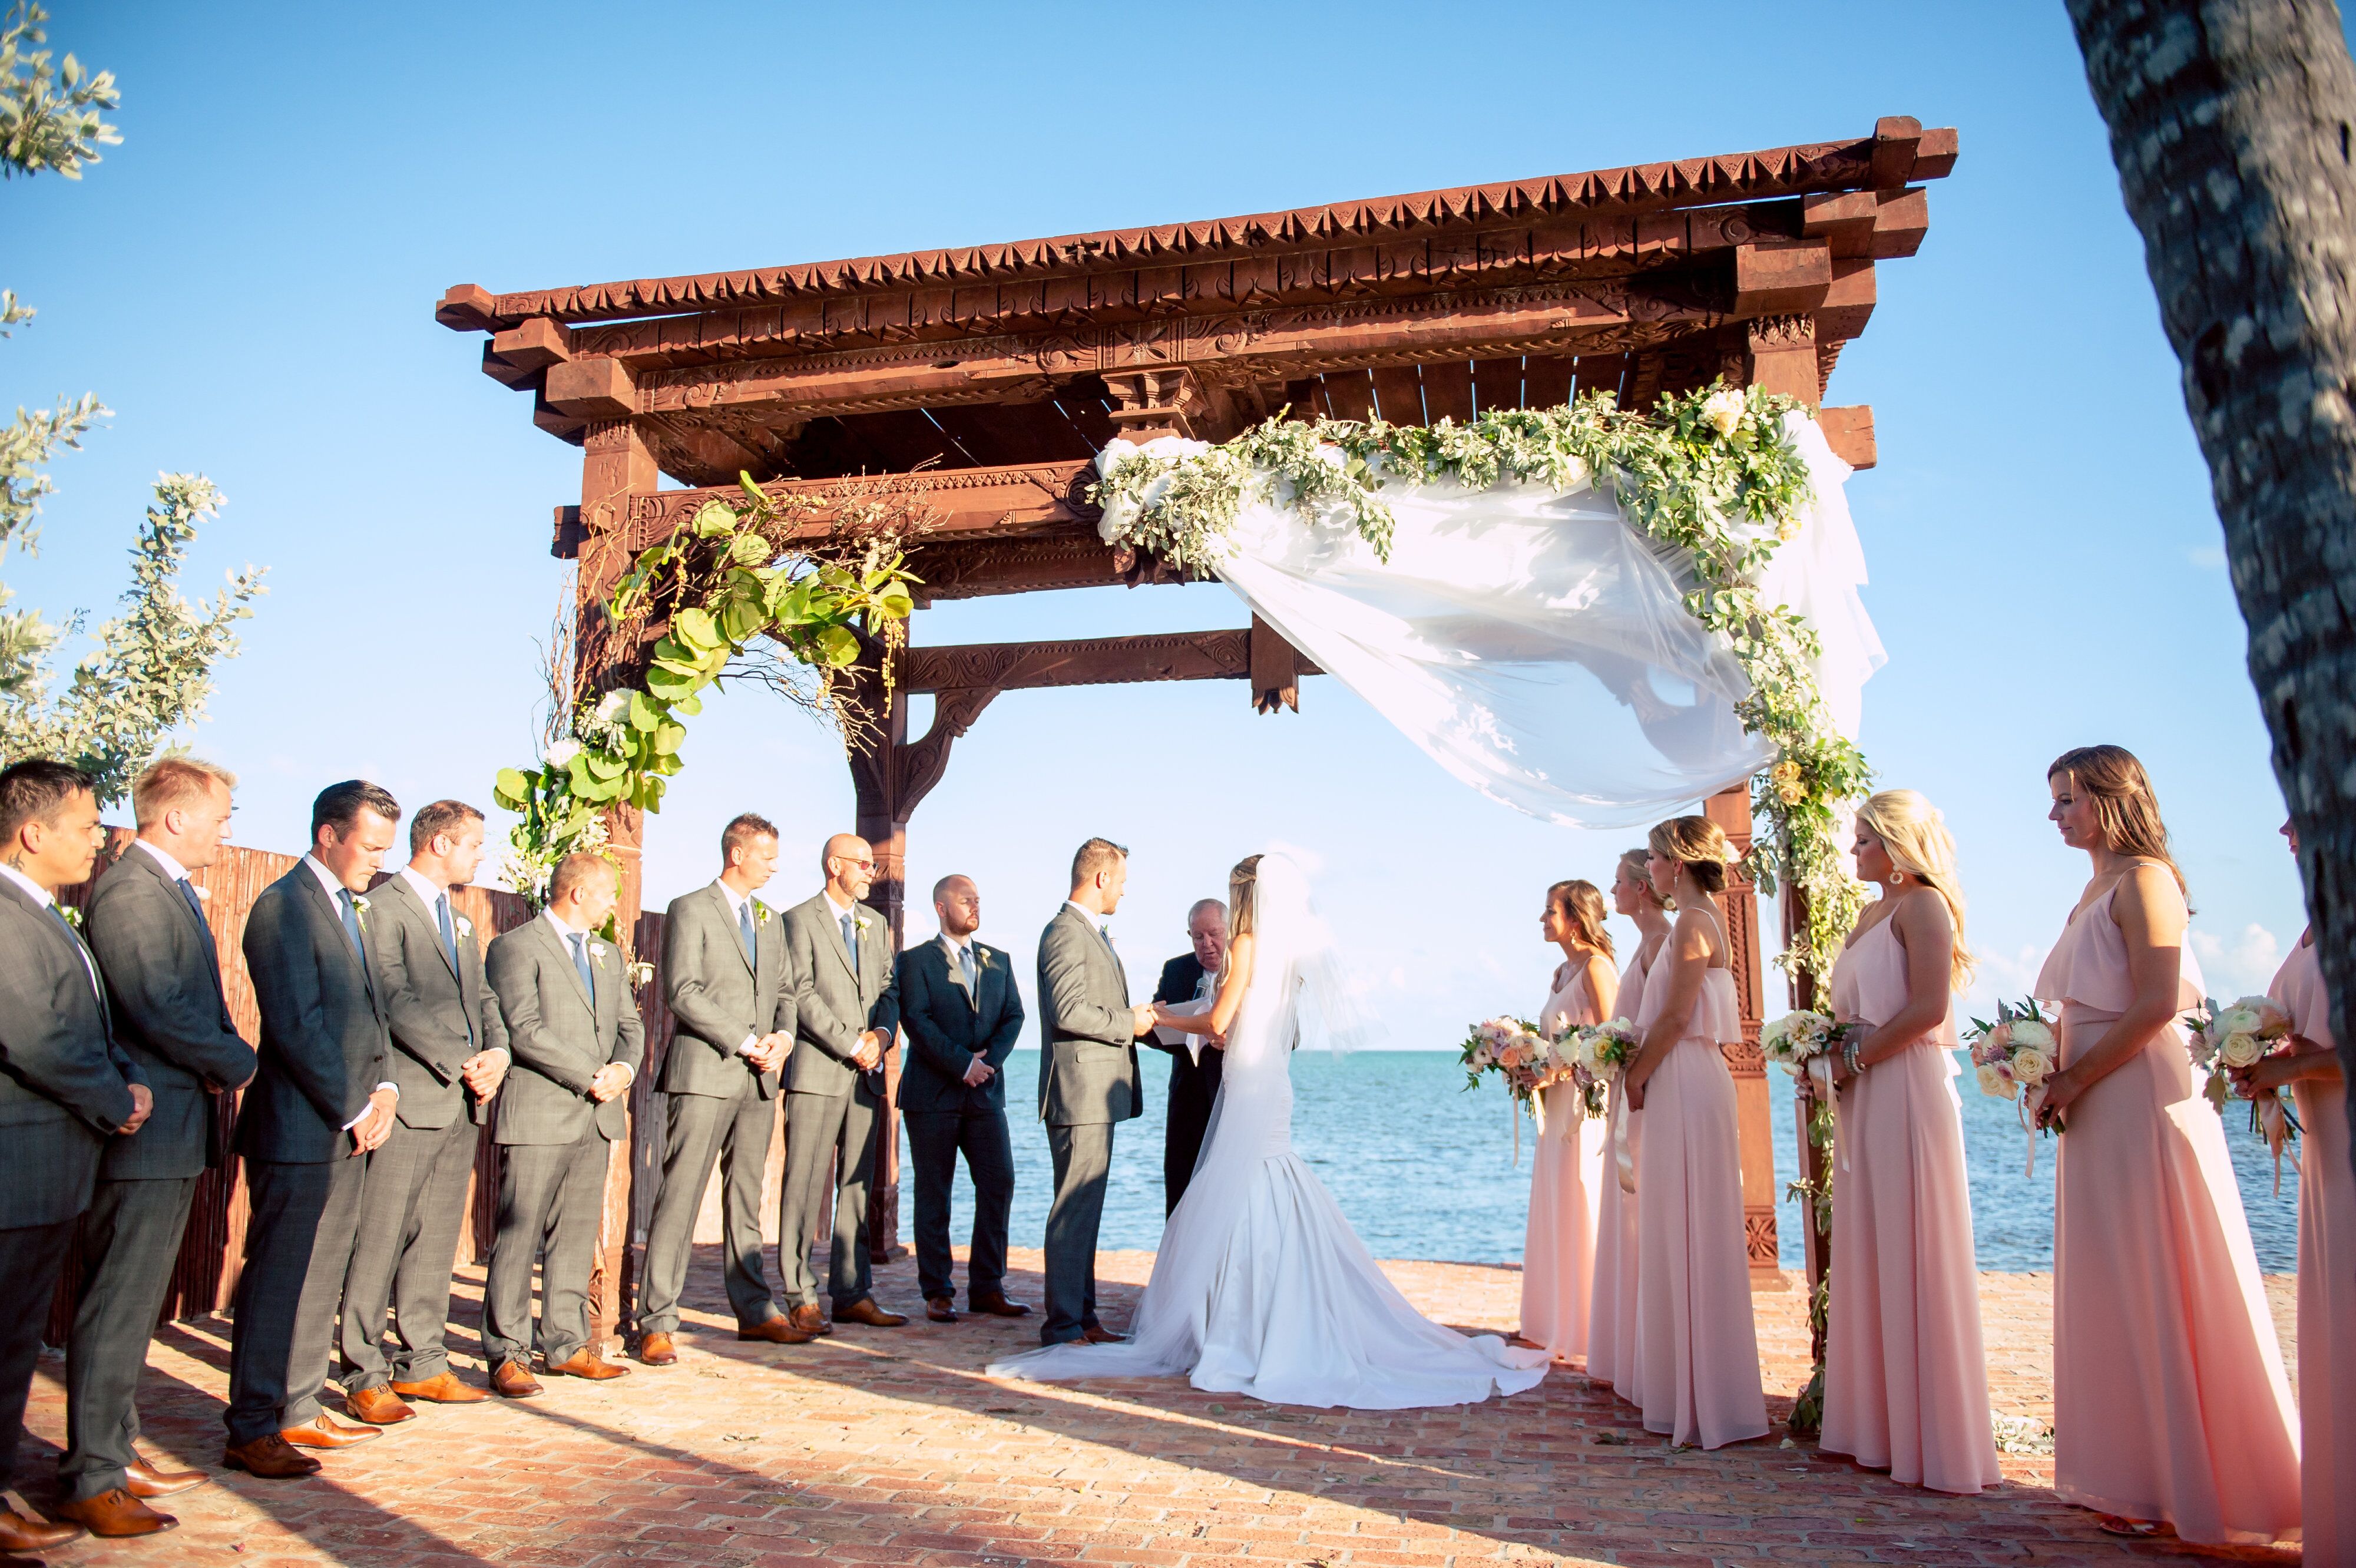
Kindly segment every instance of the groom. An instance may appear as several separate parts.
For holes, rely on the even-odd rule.
[[[1048,1131],[1055,1190],[1044,1233],[1046,1316],[1041,1331],[1042,1344],[1111,1342],[1120,1337],[1101,1327],[1096,1310],[1094,1264],[1116,1122],[1141,1114],[1142,1089],[1135,1042],[1154,1026],[1151,1004],[1130,1004],[1126,974],[1104,923],[1118,907],[1125,884],[1127,850],[1099,837],[1079,847],[1073,865],[1070,898],[1043,931],[1039,950],[1037,994],[1041,1016],[1040,1115]]]

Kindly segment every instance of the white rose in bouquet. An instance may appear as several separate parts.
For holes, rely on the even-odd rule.
[[[2026,1047],[2051,1055],[2054,1045],[2054,1036],[2051,1028],[2043,1023],[2031,1019],[2019,1019],[2010,1025],[2009,1043],[2017,1047]]]
[[[1978,1084],[1983,1093],[2000,1098],[2014,1099],[2017,1092],[2017,1085],[1995,1064],[1984,1064],[1977,1069]]]
[[[2254,1065],[2266,1054],[2265,1047],[2255,1035],[2244,1032],[2227,1035],[2219,1049],[2218,1056],[2224,1065],[2233,1068],[2245,1068]]]
[[[2022,1085],[2032,1088],[2041,1085],[2053,1070],[2053,1060],[2045,1051],[2033,1047],[2023,1047],[2015,1051],[2009,1061],[2013,1076]]]
[[[1701,410],[1704,419],[1716,429],[1721,437],[1730,436],[1739,425],[1746,411],[1746,399],[1741,392],[1731,389],[1723,389],[1711,394],[1705,400]]]
[[[2212,1017],[2206,1031],[2212,1040],[2223,1042],[2237,1035],[2255,1035],[2264,1021],[2259,1008],[2250,1005],[2245,1001],[2236,1003],[2217,1012]]]

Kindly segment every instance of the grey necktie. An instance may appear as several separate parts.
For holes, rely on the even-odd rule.
[[[958,952],[960,967],[969,991],[976,991],[978,984],[975,956],[970,943],[959,944]]]
[[[856,979],[860,974],[860,960],[855,922],[853,912],[846,911],[841,919],[846,949],[851,971]]]
[[[354,896],[348,888],[339,888],[337,892],[340,905],[343,924],[365,973],[368,962],[363,930]]]
[[[446,891],[435,899],[435,913],[440,934],[447,950],[454,974],[461,972],[458,946]],[[474,1041],[472,1018],[462,1003],[461,1013],[466,1024],[467,1039],[470,1047]]]
[[[596,993],[593,969],[585,950],[585,933],[571,932],[566,934],[572,947],[574,964],[594,1009],[595,1003]]]
[[[739,908],[741,939],[748,964],[757,968],[755,933],[751,900],[749,897]]]

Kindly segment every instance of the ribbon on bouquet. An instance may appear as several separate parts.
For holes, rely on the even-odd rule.
[[[2045,1087],[2040,1084],[2025,1090],[2017,1104],[2017,1115],[2024,1129],[2026,1143],[2025,1178],[2034,1176],[2038,1140],[2037,1113],[2045,1098]]]
[[[2297,1154],[2288,1148],[2294,1135],[2293,1125],[2279,1090],[2272,1090],[2254,1102],[2261,1134],[2274,1159],[2274,1194],[2279,1196],[2282,1163],[2287,1150],[2294,1173],[2298,1175],[2301,1169]]]
[[[1607,1109],[1610,1141],[1618,1183],[1623,1194],[1633,1195],[1636,1191],[1636,1166],[1634,1155],[1629,1145],[1628,1112],[1625,1102],[1622,1079],[1616,1074],[1612,1080]]]
[[[1805,1073],[1812,1096],[1828,1110],[1835,1119],[1835,1149],[1839,1169],[1845,1172],[1848,1170],[1848,1145],[1838,1131],[1837,1090],[1834,1080],[1830,1053],[1820,1053],[1806,1059]]]

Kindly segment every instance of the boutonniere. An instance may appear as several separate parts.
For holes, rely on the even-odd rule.
[[[354,895],[352,902],[358,922],[364,932],[367,929],[367,919],[371,908],[371,902],[366,896]]]
[[[190,883],[200,903],[209,903],[212,895],[209,887]]]
[[[863,913],[855,917],[856,927],[862,933],[865,932],[871,928],[873,921],[871,918]]]
[[[986,971],[992,966],[992,951],[976,943],[975,950],[976,962],[978,971]]]
[[[757,928],[766,925],[772,917],[773,911],[765,904],[756,898],[751,901],[755,923]]]
[[[77,907],[65,905],[61,902],[57,902],[55,906],[67,924],[79,932],[83,927],[82,911]]]
[[[593,964],[598,968],[603,969],[607,948],[597,942],[593,940],[586,944]]]
[[[462,915],[454,917],[455,931],[461,937],[471,937],[475,931],[470,920]]]

